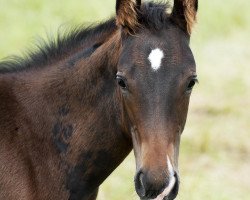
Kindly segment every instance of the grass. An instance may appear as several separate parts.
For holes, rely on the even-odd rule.
[[[191,99],[190,110],[186,127],[182,137],[180,157],[181,186],[178,200],[228,200],[235,199],[246,200],[250,199],[250,97],[250,70],[249,66],[250,50],[250,22],[249,3],[245,0],[240,0],[236,2],[232,0],[224,1],[211,0],[209,1],[200,1],[199,19],[193,35],[191,44],[197,63],[197,67],[200,84],[195,88]],[[109,0],[102,1],[96,0],[53,1],[45,0],[41,1],[25,0],[0,0],[0,36],[1,40],[0,51],[0,58],[11,54],[19,53],[32,43],[35,35],[44,35],[48,32],[55,32],[61,24],[77,24],[81,22],[90,22],[102,20],[114,14],[115,0]],[[107,180],[101,187],[98,200],[137,199],[133,184],[133,177],[135,169],[133,154],[132,153]]]

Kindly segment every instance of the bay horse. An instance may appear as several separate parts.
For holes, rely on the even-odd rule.
[[[116,17],[97,25],[86,28],[78,28],[43,45],[23,58],[16,57],[0,63],[0,199],[9,200],[93,200],[97,198],[98,188],[133,148],[136,160],[135,188],[140,199],[175,199],[179,189],[178,159],[180,139],[186,120],[190,95],[193,87],[197,80],[195,61],[189,46],[191,29],[196,19],[198,4],[197,0],[175,0],[172,12],[165,12],[171,8],[167,3],[142,2],[138,0],[116,0]]]

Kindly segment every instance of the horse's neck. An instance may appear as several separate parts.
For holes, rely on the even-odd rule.
[[[67,176],[67,188],[70,192],[72,199],[77,199],[83,195],[81,191],[92,191],[102,183],[105,179],[124,159],[131,149],[131,143],[123,134],[120,124],[120,106],[117,100],[117,88],[115,78],[116,70],[115,66],[117,61],[112,60],[119,51],[117,44],[105,44],[95,51],[91,57],[75,66],[77,68],[85,63],[87,67],[86,71],[81,71],[81,67],[74,73],[76,73],[72,81],[79,86],[74,92],[75,97],[69,97],[70,101],[74,105],[68,105],[68,122],[63,124],[64,116],[54,125],[59,124],[63,126],[57,130],[69,129],[66,127],[72,127],[72,131],[66,152],[69,152],[65,160],[69,169]],[[68,88],[72,90],[74,85]],[[77,119],[76,123],[71,119]],[[54,141],[57,143],[62,141]],[[63,108],[60,110],[67,110]],[[68,103],[63,104],[67,105]]]
[[[32,134],[37,134],[35,138],[40,141],[28,141],[40,151],[45,151],[43,146],[49,147],[44,154],[53,159],[50,163],[54,160],[59,164],[59,173],[65,176],[66,188],[70,193],[72,199],[81,199],[85,195],[92,193],[105,179],[123,160],[131,150],[131,141],[125,137],[120,124],[120,106],[117,100],[117,89],[115,78],[117,60],[113,59],[119,50],[119,45],[111,42],[104,44],[93,52],[91,56],[87,58],[76,60],[73,65],[68,60],[57,67],[44,69],[50,71],[50,73],[43,71],[34,73],[33,78],[30,74],[26,76],[29,81],[24,78],[23,84],[19,91],[19,99],[22,99],[22,103],[28,123],[24,125],[24,131],[31,130]],[[49,158],[41,158],[41,162],[47,162]]]

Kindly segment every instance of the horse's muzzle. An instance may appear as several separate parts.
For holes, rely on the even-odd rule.
[[[152,178],[149,177],[147,172],[140,171],[136,174],[135,179],[135,185],[136,191],[139,196],[142,200],[171,200],[175,199],[178,193],[179,187],[179,179],[177,174],[175,171],[174,176],[173,176],[166,178],[163,182],[159,180]]]

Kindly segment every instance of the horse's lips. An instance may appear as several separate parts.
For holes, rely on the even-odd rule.
[[[173,176],[171,179],[169,184],[168,187],[166,187],[164,191],[154,199],[151,200],[164,200],[164,197],[168,196],[172,190],[175,184],[176,180],[177,179]]]

